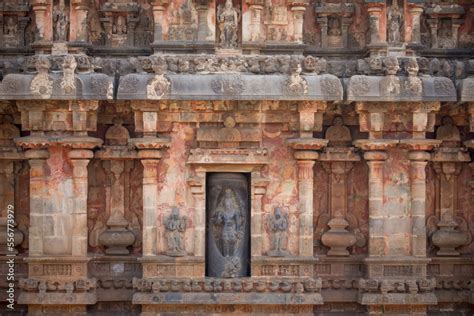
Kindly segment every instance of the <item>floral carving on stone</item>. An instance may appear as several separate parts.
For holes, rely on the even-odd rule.
[[[293,96],[306,95],[308,92],[308,84],[306,80],[301,76],[301,70],[302,72],[301,65],[298,63],[294,65],[289,66],[293,69],[289,77],[285,82],[284,91],[285,91],[287,95]]]
[[[171,83],[169,79],[164,75],[162,74],[158,74],[160,75],[155,75],[152,80],[148,83],[147,88],[147,98],[152,99],[161,99],[166,95],[170,93],[171,87]]]
[[[30,91],[34,94],[39,96],[44,99],[50,98],[53,90],[53,79],[48,75],[48,71],[51,66],[51,64],[48,58],[44,56],[39,56],[36,60],[35,66],[38,73],[31,82],[30,87]]]
[[[64,57],[64,60],[62,64],[63,73],[63,77],[60,83],[60,86],[62,90],[65,94],[73,94],[76,90],[75,78],[74,73],[77,66],[77,64],[75,59],[72,55],[68,55]]]
[[[452,82],[452,81],[447,78],[436,78],[434,81],[434,87],[437,94],[442,95],[455,95],[456,93],[454,86]]]
[[[370,91],[370,87],[368,79],[366,76],[354,76],[351,80],[350,89],[350,93],[354,95],[355,96],[361,96],[366,94]]]

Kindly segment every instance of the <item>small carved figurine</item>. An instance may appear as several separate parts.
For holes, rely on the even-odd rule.
[[[281,207],[275,207],[273,215],[269,217],[268,226],[272,234],[271,241],[271,250],[267,253],[269,257],[270,256],[278,257],[287,255],[288,251],[286,250],[287,246],[288,215],[287,213],[282,212]]]
[[[186,216],[180,216],[179,212],[179,208],[173,207],[170,215],[165,219],[164,224],[166,230],[165,234],[167,239],[168,247],[167,255],[175,257],[178,256],[186,256],[185,246],[183,240],[182,235],[185,231],[187,226],[186,221],[187,220]]]

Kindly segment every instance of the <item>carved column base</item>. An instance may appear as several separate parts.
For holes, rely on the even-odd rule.
[[[368,305],[369,315],[383,315],[382,311],[393,310],[394,313],[400,315],[426,315],[426,310],[428,305],[434,305],[438,304],[438,300],[434,292],[436,285],[436,280],[433,278],[427,278],[427,265],[431,260],[427,258],[405,257],[387,257],[383,258],[367,258],[364,260],[367,266],[367,274],[365,278],[359,280],[359,291],[357,300],[361,305]]]
[[[97,303],[97,295],[96,291],[97,283],[96,278],[88,278],[88,263],[91,258],[83,257],[60,256],[56,257],[28,257],[23,260],[28,263],[28,278],[19,280],[19,286],[21,291],[18,297],[18,304],[27,304],[30,315],[51,315],[52,313],[63,314],[67,314],[72,313],[76,315],[80,315],[86,312],[86,305],[92,305]]]
[[[344,229],[350,224],[343,218],[332,218],[328,223],[330,230],[324,233],[321,240],[324,245],[331,248],[330,249],[327,254],[329,256],[347,256],[351,253],[346,249],[356,244],[357,240],[355,234]]]
[[[196,256],[172,257],[160,255],[161,256],[148,256],[140,258],[139,260],[142,264],[143,270],[143,278],[162,277],[204,277],[205,273],[205,262],[204,257]]]

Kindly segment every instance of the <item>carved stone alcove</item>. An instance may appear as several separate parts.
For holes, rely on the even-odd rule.
[[[268,180],[262,177],[262,168],[268,164],[267,149],[192,149],[187,162],[191,169],[190,176],[187,181],[194,199],[195,215],[194,219],[195,231],[194,242],[195,256],[204,257],[207,252],[206,246],[206,228],[211,229],[213,221],[206,223],[206,199],[209,205],[225,201],[227,195],[231,201],[239,199],[238,208],[244,205],[250,205],[245,219],[239,218],[240,223],[246,220],[246,229],[251,229],[247,236],[250,238],[251,249],[247,249],[247,258],[262,255],[263,235],[262,200]],[[211,178],[213,173],[220,173],[223,177],[228,176],[226,181],[232,178],[241,183],[247,174],[250,180],[246,189],[242,189],[238,195],[231,189],[222,187],[223,192],[219,192],[218,197],[214,199],[212,193],[207,196],[208,192],[216,188],[220,185],[214,182],[207,185],[207,181],[216,181]],[[244,276],[249,274],[246,269],[239,269],[241,274],[225,274],[215,275],[217,270],[210,269],[209,276],[227,277]],[[247,189],[248,201],[243,201]],[[211,216],[218,211],[218,205],[215,212],[211,212]],[[214,224],[219,224],[220,220],[216,219]],[[238,243],[245,244],[245,238]],[[214,225],[217,230],[219,225]],[[226,257],[223,252],[221,257]],[[241,262],[241,268],[245,264]]]
[[[248,174],[240,173],[207,173],[206,179],[206,276],[215,277],[240,277],[249,276],[250,250],[249,235],[250,231],[249,202],[249,179]]]

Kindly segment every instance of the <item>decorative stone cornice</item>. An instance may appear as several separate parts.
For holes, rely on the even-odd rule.
[[[321,279],[305,278],[288,278],[282,277],[278,278],[254,277],[250,278],[228,279],[211,278],[175,279],[159,278],[133,279],[133,286],[137,291],[134,295],[133,304],[169,304],[172,300],[172,304],[199,304],[229,304],[238,305],[247,304],[266,305],[270,303],[275,305],[288,304],[318,305],[323,303],[322,297],[320,293],[321,287]],[[168,294],[172,292],[179,293],[180,300],[171,299]]]

